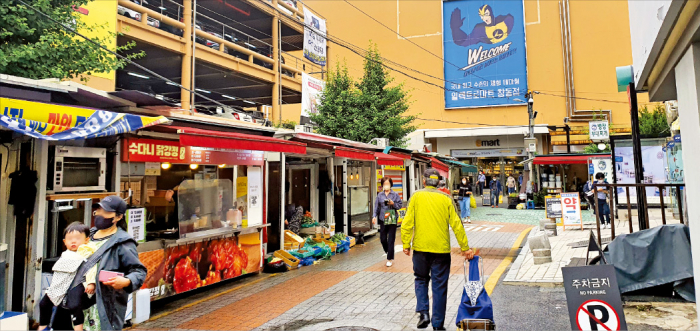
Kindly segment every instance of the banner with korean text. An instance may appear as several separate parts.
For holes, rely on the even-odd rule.
[[[41,140],[61,140],[84,139],[115,135],[130,132],[150,126],[167,123],[168,119],[162,116],[156,117],[148,117],[130,114],[117,113],[96,109],[5,98],[0,98],[0,126]]]
[[[527,91],[527,71],[523,1],[514,1],[510,0],[498,1],[491,0],[485,1],[462,0],[443,2],[443,26],[445,93],[445,108],[460,108],[510,105],[523,103],[513,100],[519,98],[523,100]]]
[[[574,226],[583,229],[583,225],[581,212],[580,205],[580,197],[578,192],[574,192],[572,193],[561,193],[561,203],[562,211],[563,225],[564,231],[568,225],[568,227]]]
[[[305,7],[304,8],[304,43],[303,52],[305,57],[312,62],[322,66],[326,66],[326,21],[317,16]]]
[[[320,103],[322,93],[325,86],[325,82],[323,80],[317,79],[305,73],[302,73],[302,111],[301,109],[302,122],[304,122],[304,117],[309,118],[311,114],[317,114],[318,110],[317,108]]]

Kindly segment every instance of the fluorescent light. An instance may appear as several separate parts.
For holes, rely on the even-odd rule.
[[[128,72],[129,75],[137,77],[144,79],[150,79],[150,77],[148,76],[143,75],[131,72]]]
[[[222,97],[233,100],[235,100],[238,98],[230,96],[226,95],[222,95]]]
[[[163,10],[167,10],[167,8],[161,6],[157,8],[159,8],[159,9]]]
[[[257,48],[257,47],[247,42],[244,42],[244,44],[248,46],[253,48]]]
[[[177,86],[179,87],[180,85],[179,84],[168,81],[168,82],[165,83],[168,85]]]
[[[201,90],[203,89],[196,88],[195,91],[198,91],[204,93],[210,94],[212,92],[205,90]]]
[[[243,102],[250,104],[255,104],[255,102],[250,101],[246,100],[243,100]]]

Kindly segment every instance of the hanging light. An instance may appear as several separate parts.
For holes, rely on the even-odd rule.
[[[225,168],[226,166],[226,164],[219,164],[218,167],[221,168]]]
[[[171,166],[171,164],[166,162],[167,163],[162,163],[161,166],[162,169],[166,170],[170,168]]]
[[[191,170],[195,170],[197,169],[199,165],[197,164],[190,164],[190,168]]]

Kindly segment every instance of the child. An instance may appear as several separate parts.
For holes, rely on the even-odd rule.
[[[40,326],[38,330],[44,330],[51,323],[54,306],[60,305],[64,300],[68,293],[68,289],[76,275],[78,269],[85,259],[95,252],[87,245],[90,233],[89,227],[79,222],[74,222],[65,227],[63,243],[68,249],[62,253],[60,258],[53,267],[54,272],[51,284],[47,290],[45,295],[40,302]],[[83,293],[90,295],[94,294],[95,290],[96,274],[90,275],[86,275],[86,282],[70,291],[69,300],[82,300]],[[81,303],[77,309],[70,310],[75,331],[83,331],[84,316]],[[91,270],[94,274],[97,270]]]

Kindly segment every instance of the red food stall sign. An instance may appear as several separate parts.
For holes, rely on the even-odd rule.
[[[260,151],[210,149],[185,146],[181,146],[178,141],[172,141],[152,139],[128,138],[123,145],[122,158],[122,162],[165,162],[177,164],[188,164],[192,163],[217,165],[221,164],[236,165],[264,165],[264,152]]]

